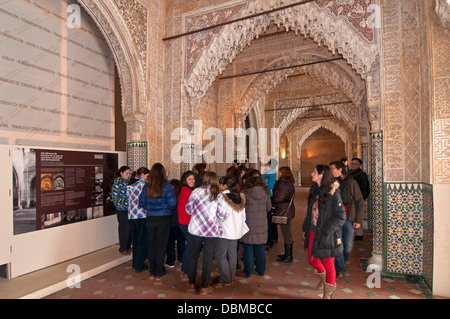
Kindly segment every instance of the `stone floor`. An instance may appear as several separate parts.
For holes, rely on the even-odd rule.
[[[237,271],[235,281],[230,287],[218,287],[211,293],[204,296],[186,290],[187,279],[180,276],[180,264],[176,263],[173,269],[168,268],[168,276],[159,281],[151,280],[148,272],[136,273],[131,266],[131,261],[127,262],[80,283],[80,288],[68,288],[48,296],[47,299],[192,299],[230,299],[234,300],[251,299],[318,299],[322,298],[322,292],[315,288],[318,281],[311,266],[307,263],[307,255],[303,248],[303,241],[301,227],[306,211],[305,201],[307,194],[307,188],[299,188],[297,192],[295,203],[296,207],[296,217],[293,221],[292,230],[294,238],[294,262],[286,264],[276,262],[276,255],[282,252],[283,248],[281,232],[279,242],[275,244],[272,250],[266,253],[266,271],[263,277],[255,274],[249,278],[244,277],[241,270]],[[337,288],[334,295],[334,299],[427,299],[431,298],[426,286],[420,281],[413,278],[380,276],[379,281],[376,281],[374,272],[365,272],[371,253],[372,243],[370,233],[365,233],[363,241],[356,241],[347,268],[347,273],[345,277],[337,281]],[[211,278],[216,278],[219,274],[215,266]],[[376,285],[372,288],[368,287],[367,283]],[[198,273],[200,278],[201,268]]]

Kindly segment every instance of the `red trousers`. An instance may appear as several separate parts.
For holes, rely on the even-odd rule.
[[[326,270],[326,283],[333,285],[335,285],[336,272],[335,269],[334,257],[328,258],[319,258],[311,256],[311,250],[314,237],[315,233],[310,231],[308,247],[308,263],[316,269],[317,273],[322,273]]]

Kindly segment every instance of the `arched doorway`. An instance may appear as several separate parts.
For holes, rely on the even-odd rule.
[[[323,128],[320,128],[313,133],[301,144],[299,162],[300,160],[301,174],[301,186],[310,186],[312,185],[310,173],[313,171],[315,166],[319,164],[324,164],[328,165],[330,162],[339,160],[343,157],[345,157],[345,144],[339,136],[328,130]]]

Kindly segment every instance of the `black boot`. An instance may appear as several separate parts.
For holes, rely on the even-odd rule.
[[[284,244],[284,248],[285,252],[284,254],[278,255],[276,256],[278,257],[277,260],[278,262],[280,259],[284,259],[286,257],[286,253],[287,249],[286,246],[288,245]]]
[[[293,244],[289,244],[291,245],[285,245],[285,256],[283,257],[278,258],[277,261],[282,263],[286,263],[293,262],[293,258],[292,254],[293,248]]]

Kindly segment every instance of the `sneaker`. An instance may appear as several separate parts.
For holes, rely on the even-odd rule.
[[[167,270],[163,275],[159,276],[155,276],[155,280],[157,281],[161,280],[167,276]]]
[[[174,269],[174,264],[170,265],[171,264],[165,264],[165,266],[172,269],[173,267]]]
[[[214,287],[213,286],[209,286],[205,288],[201,288],[199,292],[200,295],[205,295],[212,292],[214,289]]]

